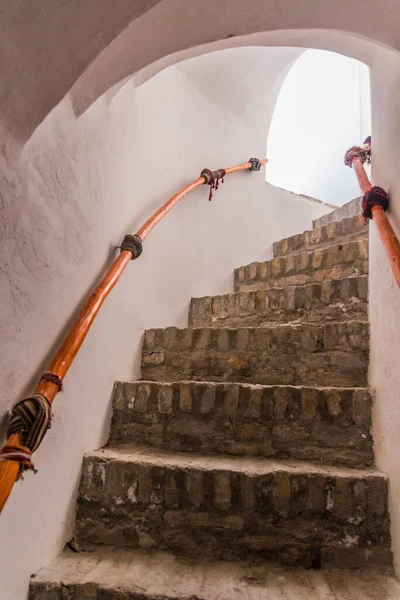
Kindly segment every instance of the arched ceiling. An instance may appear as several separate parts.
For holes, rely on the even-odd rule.
[[[314,0],[224,0],[217,2],[213,0],[120,0],[116,3],[105,0],[43,0],[37,2],[0,0],[0,58],[2,87],[0,93],[2,116],[21,137],[28,137],[37,125],[71,88],[75,109],[81,112],[114,85],[135,72],[143,80],[168,65],[193,55],[237,45],[283,45],[332,49],[369,62],[368,40],[400,51],[400,2],[393,0],[378,2],[374,0],[337,0],[333,3]]]
[[[119,0],[115,2],[108,0],[0,0],[0,102],[1,118],[17,136],[26,137],[64,96],[79,77],[96,58],[130,23],[161,0]]]

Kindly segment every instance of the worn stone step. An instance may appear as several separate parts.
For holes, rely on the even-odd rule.
[[[334,221],[318,228],[294,235],[276,242],[272,245],[275,257],[289,254],[293,252],[297,253],[327,246],[336,243],[342,243],[368,237],[368,225],[362,215],[358,214],[350,218],[344,219],[340,221]]]
[[[362,199],[363,198],[359,197],[354,199],[335,209],[329,213],[322,216],[313,221],[313,227],[316,228],[321,227],[329,223],[349,218],[362,213]]]
[[[280,323],[342,321],[353,319],[367,319],[368,299],[368,276],[364,276],[346,278],[302,285],[239,292],[212,297],[192,298],[189,313],[189,327],[231,327],[262,326]]]
[[[68,550],[55,559],[50,566],[42,569],[31,579],[29,600],[275,600],[394,600],[400,597],[400,584],[389,567],[358,569],[349,569],[309,570],[279,566],[269,563],[257,565],[245,562],[207,561],[179,557],[165,553],[143,553],[110,547],[102,547],[90,553],[74,553]]]
[[[369,343],[369,327],[367,322],[349,321],[344,323],[278,325],[260,328],[219,328],[179,329],[175,327],[145,331],[142,353],[142,379],[156,381],[196,380],[258,383],[266,385],[300,385],[332,387],[362,387],[367,385],[367,378]]]
[[[307,284],[326,280],[363,275],[368,273],[368,238],[355,241],[336,244],[320,249],[277,257],[265,262],[255,262],[234,270],[234,290],[238,291]]]
[[[335,565],[361,566],[366,563],[389,564],[391,560],[386,478],[375,470],[358,470],[335,467],[318,467],[310,463],[280,462],[262,458],[228,458],[162,451],[134,446],[121,446],[92,452],[84,458],[78,501],[76,529],[78,543],[85,549],[101,544],[123,547],[170,551],[188,556],[233,560],[260,558],[303,567]]]
[[[215,453],[301,459],[335,465],[343,465],[360,468],[373,464],[373,451],[370,431],[371,417],[371,394],[367,388],[319,388],[280,386],[257,386],[245,384],[185,382],[161,383],[140,381],[133,383],[116,382],[113,394],[114,406],[110,443],[114,445],[133,442],[171,450],[211,454]]]

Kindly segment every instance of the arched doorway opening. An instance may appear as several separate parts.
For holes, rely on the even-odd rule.
[[[352,172],[344,166],[342,158],[346,149],[370,135],[371,127],[369,68],[361,62],[333,52],[312,49],[304,52],[291,67],[281,88],[275,107],[268,135],[267,152],[270,162],[267,172],[267,181],[277,186],[299,194],[304,194],[332,204],[340,206],[359,195],[358,184]]]
[[[171,86],[169,98],[163,93],[156,94],[157,81],[148,82],[153,87],[155,108],[160,113],[153,112],[151,126],[142,116],[148,106],[142,97],[143,112],[138,114],[137,106],[132,103],[128,95],[119,94],[117,89],[124,76],[128,82],[134,72],[134,83],[138,88],[155,74],[164,68],[196,54],[204,54],[230,46],[285,46],[293,48],[306,48],[310,47],[329,48],[360,59],[371,65],[374,94],[374,147],[376,151],[377,181],[385,187],[395,181],[397,167],[396,142],[399,138],[399,131],[396,127],[398,110],[394,83],[398,82],[398,55],[365,38],[340,31],[324,31],[316,27],[323,26],[314,19],[304,18],[298,25],[282,20],[282,24],[291,29],[254,33],[246,36],[242,32],[251,31],[240,22],[240,35],[232,36],[231,31],[238,31],[234,28],[221,32],[211,32],[209,27],[218,25],[218,20],[211,19],[204,13],[206,27],[200,28],[198,20],[191,18],[191,22],[203,35],[196,36],[185,27],[183,39],[176,35],[174,27],[178,29],[181,21],[183,8],[179,11],[180,19],[176,19],[176,12],[171,12],[170,29],[166,18],[162,19],[163,27],[162,35],[155,40],[149,33],[160,21],[159,17],[147,23],[147,29],[142,22],[132,26],[131,37],[113,49],[109,47],[98,59],[93,61],[73,90],[65,98],[66,102],[50,115],[47,125],[37,133],[38,138],[33,141],[36,159],[40,162],[43,157],[48,163],[45,169],[36,169],[33,177],[25,179],[19,171],[18,177],[24,183],[18,192],[23,218],[15,214],[15,222],[24,226],[28,231],[26,247],[30,252],[25,262],[18,253],[14,253],[18,263],[15,271],[17,275],[39,255],[40,268],[44,271],[42,280],[35,274],[32,282],[25,277],[25,285],[29,285],[29,297],[17,281],[17,307],[25,317],[30,319],[29,339],[35,339],[35,354],[31,351],[29,340],[21,339],[14,335],[12,341],[14,351],[18,359],[18,368],[12,369],[10,377],[6,382],[5,393],[10,398],[10,381],[18,379],[21,372],[31,373],[38,366],[34,363],[44,354],[39,344],[47,347],[50,338],[42,335],[43,331],[52,333],[62,327],[75,304],[81,296],[81,290],[72,287],[78,284],[83,288],[101,264],[93,264],[93,257],[100,263],[104,257],[96,250],[105,251],[105,240],[114,240],[114,234],[110,236],[110,226],[115,231],[115,244],[121,240],[118,234],[127,231],[133,223],[134,209],[143,210],[146,200],[157,195],[150,184],[158,182],[160,195],[168,193],[170,183],[167,178],[170,171],[174,174],[174,180],[171,192],[175,190],[177,176],[186,178],[185,167],[190,171],[190,178],[199,165],[218,166],[221,155],[230,164],[227,157],[234,147],[231,142],[232,130],[231,112],[214,119],[200,119],[187,110],[184,114],[181,107],[186,97]],[[374,258],[371,280],[372,295],[371,311],[374,315],[373,330],[379,333],[379,342],[373,346],[374,360],[373,367],[377,374],[372,383],[378,390],[378,407],[387,406],[388,418],[381,421],[382,435],[377,440],[383,450],[382,466],[391,476],[394,500],[398,493],[399,487],[397,463],[390,450],[393,446],[391,436],[387,434],[387,422],[393,432],[397,429],[393,423],[400,423],[400,416],[393,411],[392,389],[396,389],[396,364],[390,369],[390,357],[396,357],[396,339],[391,340],[390,334],[395,335],[396,329],[392,327],[397,303],[396,299],[390,302],[389,278],[381,277],[382,266],[386,265],[383,258],[380,264],[379,248],[376,243],[371,253]],[[94,343],[86,348],[93,349],[97,362],[96,377],[90,378],[83,365],[84,374],[75,376],[76,393],[68,391],[72,400],[82,396],[93,398],[97,405],[92,412],[86,401],[86,422],[90,424],[91,437],[82,429],[82,446],[77,446],[76,439],[77,435],[74,414],[71,410],[72,403],[65,401],[66,407],[62,424],[61,436],[54,427],[52,431],[54,445],[58,447],[60,457],[65,457],[64,447],[56,440],[68,438],[67,426],[74,432],[74,456],[65,468],[69,470],[71,482],[76,475],[81,452],[97,444],[95,436],[100,436],[108,399],[105,393],[108,385],[101,385],[102,394],[101,407],[93,382],[100,387],[101,377],[116,378],[107,343],[100,343]],[[135,267],[132,285],[126,279],[124,302],[119,303],[120,323],[120,330],[128,331],[123,317],[128,315],[133,327],[142,328],[145,322],[138,312],[149,305],[149,297],[158,300],[167,287],[162,285],[164,280],[172,290],[170,273],[184,271],[181,257],[177,255],[178,268],[174,270],[169,262],[169,272],[164,266],[164,262],[159,260],[161,252],[154,247],[147,250],[145,260],[150,260],[153,252],[157,264],[163,267],[155,274],[149,269],[152,287],[141,286],[147,295],[143,299],[135,292],[134,307],[128,305],[125,298],[133,298],[132,290],[143,270],[144,274],[146,263],[142,262]],[[249,189],[245,188],[235,210],[232,201],[224,212],[221,198],[211,205],[206,204],[209,214],[213,211],[213,223],[227,223],[226,230],[232,235],[234,223],[241,224],[235,242],[244,238],[247,242],[241,246],[241,261],[253,259],[255,255],[250,245],[254,240],[254,220],[249,224],[247,233],[243,223],[243,215],[246,211],[246,202],[250,207]],[[52,506],[60,506],[60,513],[49,518],[48,507],[44,507],[39,519],[37,514],[34,524],[43,541],[52,540],[53,547],[43,543],[49,556],[58,542],[54,541],[61,522],[65,522],[65,515],[61,514],[69,499],[73,483],[68,482],[67,492],[52,479],[54,493],[59,494],[50,498]],[[229,248],[219,226],[214,235],[207,229],[211,219],[206,221],[199,215],[196,221],[196,229],[187,234],[188,241],[184,254],[199,254],[198,249],[206,245],[209,256],[218,256],[218,260],[213,259],[213,263],[222,264],[222,246]],[[62,206],[74,226],[65,229],[64,223],[58,227],[62,234],[68,229],[71,243],[57,245],[58,254],[54,252],[54,245],[43,235],[41,213],[37,208],[41,202],[48,202],[49,198],[56,200],[55,218],[59,219]],[[175,129],[167,137],[165,125],[167,121],[173,130],[173,122],[170,118],[172,112],[180,123],[180,131],[184,130],[182,123],[185,116],[190,126],[186,129],[192,135],[192,145],[189,152],[179,151]],[[264,204],[268,210],[264,220],[256,213],[261,228],[263,222],[270,227],[273,220],[287,225],[289,218],[293,218],[293,211],[285,215],[282,203],[277,203],[274,210],[271,202],[264,196]],[[221,150],[207,138],[203,144],[194,144],[195,134],[204,135],[205,125],[226,123],[229,130],[226,136],[217,131]],[[170,247],[170,239],[181,239],[183,229],[177,217],[175,221],[170,221],[164,237],[160,237],[160,248]],[[54,307],[56,314],[53,320],[49,321],[49,306],[48,299],[53,293],[52,287],[67,290],[61,314],[60,304]],[[6,183],[1,193],[10,197],[10,215],[16,204],[16,183],[6,171]],[[62,260],[71,258],[71,268],[54,269],[54,275],[50,272],[52,280],[47,286],[50,271],[48,256],[53,257],[57,254]],[[17,521],[27,540],[35,539],[35,530],[28,530],[28,524],[20,519],[20,514],[15,510],[16,517],[8,519],[14,529]],[[26,564],[22,569],[20,560],[11,558],[8,550],[5,564],[16,564],[19,579],[22,572],[29,573],[36,569]],[[202,92],[204,88],[210,89],[209,70],[197,89],[200,102],[207,101]],[[162,169],[155,162],[160,155],[160,132],[164,133],[168,147],[162,155]],[[109,312],[112,316],[109,328],[103,327],[105,337],[111,329],[115,334],[117,310],[110,306]],[[31,306],[41,313],[46,302],[46,328],[42,327]],[[173,298],[164,304],[169,311],[168,319],[170,325],[172,309],[178,312],[180,306]],[[125,117],[117,104],[124,100],[133,114],[131,121]],[[21,319],[15,309],[15,332],[27,334],[27,328],[21,326]],[[48,472],[53,476],[57,453],[49,453]],[[394,510],[393,521],[395,530],[394,543],[399,547],[398,516]],[[133,185],[125,185],[121,176],[122,171],[132,174]],[[115,147],[111,142],[112,136],[116,137],[124,159],[115,153]],[[188,95],[188,103],[192,100],[193,86],[185,83],[184,87]],[[59,157],[62,166],[49,170],[48,166]],[[27,171],[32,172],[33,161],[25,155]],[[251,152],[263,151],[265,147],[265,132],[261,151],[255,148],[251,138]],[[259,30],[265,27],[256,15],[253,20]],[[83,239],[87,246],[82,246],[81,254],[77,253],[77,243]],[[85,414],[79,405],[79,421],[85,424]],[[394,193],[391,216],[396,216],[396,197]],[[231,95],[237,107],[239,99],[234,88]],[[55,192],[50,198],[49,187],[52,183],[56,184]],[[124,361],[124,369],[131,369],[131,358]],[[226,273],[232,258],[231,254],[223,266]],[[80,384],[84,380],[90,387],[87,394]],[[194,155],[194,148],[205,152],[204,157]],[[351,25],[343,20],[343,26],[337,28],[351,30]],[[10,539],[22,539],[14,530],[10,535]],[[36,228],[32,227],[33,217],[41,221]],[[208,232],[211,242],[205,243],[204,231]],[[373,27],[379,30],[379,21],[373,18]],[[241,132],[241,158],[244,151],[242,129]],[[109,112],[103,115],[108,99],[112,99],[108,106]],[[251,16],[248,5],[243,5],[247,16]],[[363,34],[373,37],[368,28],[364,28]],[[262,244],[266,246],[265,231],[262,231]],[[126,343],[131,344],[132,334],[130,330]],[[220,68],[215,76],[216,80],[224,72]],[[314,156],[314,163],[318,163],[318,147]],[[196,278],[186,276],[181,279],[186,282]],[[104,98],[105,94],[115,83],[116,87]],[[43,118],[44,111],[36,118],[35,123]],[[247,114],[254,120],[254,113],[251,109]],[[182,211],[191,210],[190,205],[182,207]],[[168,98],[171,111],[165,110]],[[243,256],[245,251],[252,255],[248,259]],[[134,172],[135,158],[138,168],[138,173]],[[239,14],[235,13],[234,18],[239,24]],[[195,219],[191,218],[184,223],[194,223]],[[37,493],[43,491],[37,482]],[[46,145],[47,154],[43,152],[42,144]],[[107,230],[107,235],[102,235],[102,227]],[[29,134],[35,125],[30,122]],[[122,355],[123,346],[119,343],[119,351]],[[93,415],[97,415],[98,421],[96,426]],[[301,144],[297,144],[297,151],[301,152]],[[90,165],[84,162],[90,155]],[[217,244],[213,254],[211,244]],[[49,81],[48,71],[42,69]],[[384,366],[386,377],[381,378]],[[381,358],[376,356],[379,346]],[[157,122],[153,117],[156,113],[159,117]],[[220,220],[215,212],[221,211]],[[99,141],[103,131],[105,139]],[[185,303],[189,293],[189,289],[185,294]],[[67,481],[63,471],[60,476]],[[85,264],[82,257],[89,257]],[[89,239],[89,231],[95,232]],[[374,15],[366,10],[371,19]],[[274,232],[275,237],[279,237],[280,233]],[[31,252],[32,243],[36,252]],[[384,305],[386,310],[377,310]],[[135,339],[140,339],[134,330]],[[114,352],[116,362],[119,355]],[[313,29],[299,29],[307,26]],[[133,127],[126,127],[130,121]],[[37,300],[45,298],[42,304]],[[9,255],[6,254],[7,268]],[[66,295],[72,288],[71,296]],[[93,104],[92,110],[85,112]],[[359,141],[351,139],[351,144]],[[343,148],[340,152],[340,162],[342,156]],[[93,211],[93,206],[101,208]],[[149,324],[154,327],[154,319]],[[144,85],[141,92],[146,93]],[[119,160],[113,160],[116,154]],[[257,182],[251,188],[256,189]],[[42,466],[41,473],[46,473]],[[123,358],[129,355],[126,351]],[[101,154],[104,147],[105,155]],[[207,271],[205,264],[202,268]],[[48,135],[55,132],[55,136]]]

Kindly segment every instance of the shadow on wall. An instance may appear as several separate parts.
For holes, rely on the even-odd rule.
[[[176,61],[178,51],[201,54],[216,48],[216,44],[248,45],[311,46],[339,49],[372,64],[376,182],[393,191],[390,217],[398,218],[398,132],[400,125],[395,87],[400,80],[399,57],[360,35],[376,37],[373,32],[380,31],[380,42],[396,46],[395,7],[385,25],[383,9],[366,0],[362,17],[354,10],[356,23],[351,23],[355,0],[345,2],[341,18],[335,4],[309,3],[310,14],[298,3],[299,21],[290,20],[291,0],[283,0],[275,19],[265,9],[265,0],[254,3],[241,3],[225,17],[213,19],[201,3],[180,3],[179,10],[171,10],[172,1],[159,3],[171,14],[155,11],[132,24],[131,37],[113,53],[101,53],[101,65],[92,63],[93,89],[88,88],[89,71],[78,95],[90,108],[77,119],[69,98],[65,98],[34,134],[21,159],[2,166],[1,189],[5,204],[2,222],[9,231],[5,243],[2,296],[3,306],[2,321],[10,336],[4,345],[2,406],[5,410],[21,391],[84,294],[91,279],[102,268],[109,241],[117,246],[129,223],[141,222],[145,206],[149,212],[204,166],[216,167],[234,163],[264,151],[266,128],[243,125],[243,114],[254,117],[256,108],[249,105],[244,113],[236,88],[228,95],[236,110],[224,110],[204,94],[205,83],[191,70],[174,68],[151,80],[151,74]],[[136,377],[141,334],[144,328],[184,324],[189,296],[229,292],[228,273],[239,264],[265,258],[272,242],[310,226],[314,207],[279,190],[268,190],[258,177],[249,187],[246,177],[219,190],[218,201],[209,203],[200,192],[176,209],[165,226],[161,225],[149,241],[142,259],[130,269],[102,311],[71,372],[63,395],[57,402],[55,422],[37,458],[40,470],[17,489],[1,523],[0,572],[0,599],[19,600],[25,598],[29,575],[48,561],[62,547],[71,524],[70,506],[84,452],[104,442],[104,422],[108,417],[110,392],[114,378]],[[375,357],[373,384],[377,387],[376,411],[385,412],[375,420],[381,425],[379,466],[390,473],[394,548],[400,550],[400,485],[396,460],[400,411],[395,412],[392,389],[398,389],[398,368],[387,361],[398,357],[396,332],[397,298],[390,302],[389,275],[381,276],[384,260],[372,238],[371,308],[373,336],[379,330],[379,342],[371,345],[383,355]],[[138,71],[137,88],[127,84],[108,104],[104,98],[90,106],[110,85],[120,80],[122,64],[125,76]],[[32,94],[20,93],[20,98],[29,98],[28,114],[39,120]],[[60,87],[57,102],[66,90],[42,65],[41,74]],[[317,168],[323,147],[332,143],[326,139],[309,160]],[[22,228],[25,257],[13,249]],[[162,156],[163,166],[154,177],[154,163],[146,157]],[[66,58],[70,58],[53,28],[48,28]],[[25,71],[35,78],[35,91],[41,88],[38,73],[25,67]],[[76,246],[84,240],[86,249],[77,261]],[[294,167],[303,150],[296,139]],[[328,22],[339,31],[318,30]],[[64,73],[47,47],[59,75]],[[239,31],[243,34],[226,40],[228,33]],[[40,40],[35,37],[35,61]],[[150,35],[157,24],[160,36]],[[219,10],[215,3],[209,3],[210,10]],[[346,147],[340,149],[340,164]],[[68,217],[74,226],[65,227]],[[69,21],[69,31],[77,32]]]
[[[70,97],[65,98],[37,129],[18,157],[0,170],[2,202],[0,270],[0,323],[1,345],[0,415],[26,394],[44,367],[43,359],[56,346],[67,322],[88,293],[88,288],[110,259],[109,249],[119,245],[125,233],[132,232],[179,188],[196,178],[203,167],[217,168],[232,165],[264,152],[266,131],[282,78],[301,50],[293,48],[249,48],[229,50],[166,69],[139,86],[127,83],[110,103],[101,98],[77,119]],[[0,519],[0,600],[25,600],[30,575],[49,562],[72,536],[75,499],[83,453],[105,444],[111,415],[110,395],[115,379],[132,380],[139,376],[141,337],[146,327],[186,326],[190,297],[232,292],[232,270],[242,264],[270,258],[274,241],[306,229],[325,207],[266,184],[262,174],[237,173],[224,183],[211,203],[206,188],[199,189],[179,204],[146,240],[143,255],[129,267],[105,303],[65,379],[64,392],[56,398],[52,427],[34,458],[38,474],[27,473],[24,482],[16,485]],[[238,89],[237,76],[247,83]]]
[[[268,155],[270,162],[266,177],[270,183],[291,191],[307,195],[340,206],[359,195],[358,185],[353,173],[343,163],[343,157],[346,150],[369,135],[371,130],[369,68],[361,62],[335,53],[322,50],[307,50],[296,62],[290,70],[279,93],[268,136]]]

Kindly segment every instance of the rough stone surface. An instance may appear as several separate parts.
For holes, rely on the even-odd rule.
[[[369,335],[367,322],[351,321],[344,323],[278,325],[273,327],[228,329],[222,328],[179,329],[175,327],[145,331],[142,356],[142,378],[147,380],[170,381],[192,379],[196,380],[244,382],[274,385],[365,386],[367,382]]]
[[[213,327],[258,326],[271,325],[275,323],[333,321],[343,321],[351,319],[358,319],[367,320],[368,281],[367,276],[363,276],[346,278],[290,287],[262,289],[254,291],[242,292],[211,297],[195,298],[191,300],[189,315],[189,326],[194,327],[200,327],[209,326]]]
[[[354,216],[359,215],[362,211],[362,198],[358,197],[325,215],[313,221],[313,227],[316,229],[324,226],[330,223],[350,218]]]
[[[78,553],[65,552],[47,568],[42,569],[31,581],[29,600],[311,600],[393,600],[400,598],[400,585],[389,568],[381,567],[376,571],[369,569],[355,569],[307,570],[264,564],[260,565],[244,563],[201,561],[178,557],[164,553],[150,554],[105,547],[96,549],[95,553]]]
[[[282,458],[292,458],[309,460],[321,463],[361,467],[371,465],[373,461],[372,441],[370,432],[371,414],[371,394],[366,388],[320,388],[252,385],[224,383],[220,384],[192,382],[171,383],[137,382],[133,383],[117,383],[114,389],[114,407],[110,443],[114,445],[132,442],[179,451],[212,454],[249,455]]]
[[[165,550],[190,556],[206,556],[222,559],[262,558],[310,568],[316,559],[324,565],[344,566],[349,560],[353,566],[360,566],[366,561],[377,564],[386,564],[391,560],[386,479],[376,471],[316,466],[311,464],[252,458],[201,457],[196,454],[176,454],[132,446],[123,446],[92,453],[84,458],[77,514],[77,536],[79,544],[85,549],[98,544],[107,544],[119,547]]]
[[[365,227],[358,215],[358,202],[333,212],[316,230],[275,243],[276,258],[265,263],[254,263],[236,270],[236,294],[192,299],[188,329],[154,329],[145,332],[142,355],[142,382],[114,384],[113,415],[109,447],[85,456],[77,505],[76,536],[82,555],[65,554],[32,581],[29,600],[298,600],[312,598],[324,600],[398,600],[400,588],[387,566],[392,562],[386,477],[372,468],[371,393],[366,387],[368,362],[369,328],[367,321],[367,240]],[[368,565],[368,571],[357,570]]]
[[[339,242],[343,243],[368,236],[368,224],[365,223],[364,217],[360,213],[354,216],[340,221],[334,221],[325,225],[281,240],[273,244],[274,257],[286,255],[292,252],[300,252],[328,246],[330,244]]]
[[[277,257],[263,263],[255,262],[237,269],[234,273],[234,287],[236,291],[274,287],[279,287],[287,285],[300,285],[327,280],[368,274],[368,238],[331,245],[325,248]]]

